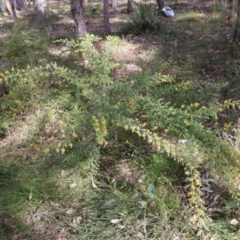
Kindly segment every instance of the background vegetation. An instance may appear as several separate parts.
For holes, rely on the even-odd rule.
[[[239,60],[239,45],[232,45],[233,25],[227,19],[224,5],[211,1],[192,5],[186,0],[170,4],[177,16],[172,19],[165,18],[155,11],[155,3],[139,2],[132,15],[124,13],[125,5],[119,6],[117,11],[110,9],[113,35],[103,37],[102,11],[100,3],[90,2],[85,8],[89,35],[76,40],[68,3],[61,2],[49,3],[50,14],[39,21],[33,17],[32,10],[27,8],[19,21],[14,22],[4,14],[0,20],[0,137],[0,239],[202,239],[238,239],[239,233],[240,134],[239,115],[239,93],[240,89]]]

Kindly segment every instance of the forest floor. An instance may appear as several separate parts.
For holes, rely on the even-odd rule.
[[[39,152],[40,141],[34,137],[28,138],[38,129],[37,120],[41,115],[41,110],[29,114],[22,123],[19,119],[6,133],[0,135],[0,240],[21,240],[30,239],[34,240],[113,239],[140,239],[179,240],[196,239],[202,234],[192,229],[184,217],[187,206],[187,199],[181,166],[173,165],[174,170],[169,178],[162,173],[161,198],[156,204],[161,206],[159,212],[147,211],[143,206],[143,197],[141,191],[145,176],[141,155],[144,151],[137,154],[123,147],[119,150],[120,160],[107,155],[102,157],[99,176],[96,180],[87,173],[89,167],[75,161],[67,161],[63,155],[44,155]],[[137,35],[122,32],[123,26],[128,23],[130,14],[126,10],[126,1],[119,0],[117,9],[110,8],[110,19],[113,35],[120,37],[120,42],[113,52],[115,60],[119,63],[112,73],[114,79],[126,77],[130,78],[155,69],[165,75],[170,75],[180,82],[186,80],[197,82],[207,80],[206,90],[211,84],[229,82],[227,86],[219,97],[219,101],[227,99],[240,100],[240,57],[231,46],[234,23],[227,20],[227,9],[213,1],[189,0],[175,1],[166,1],[176,14],[175,18],[166,18],[158,14],[159,27],[151,31],[146,30]],[[5,49],[4,58],[0,55],[0,73],[8,70],[15,56],[14,47],[19,41],[28,39],[29,50],[28,57],[16,63],[21,67],[30,59],[37,67],[50,61],[66,66],[79,66],[68,56],[68,50],[64,44],[59,44],[55,40],[75,38],[74,22],[72,18],[68,1],[48,1],[51,16],[47,19],[35,22],[32,6],[21,12],[14,33],[14,23],[8,15],[0,16],[0,49]],[[203,198],[208,206],[213,202],[217,203],[208,209],[210,221],[203,239],[216,240],[239,239],[240,229],[239,205],[227,208],[225,200],[220,201],[225,192],[219,185],[204,192]],[[105,41],[101,0],[88,2],[85,13],[88,32],[102,37],[95,46],[100,52]],[[219,126],[233,121],[240,116],[236,109],[234,120],[228,118],[227,113],[219,113]],[[202,177],[212,181],[205,170]]]

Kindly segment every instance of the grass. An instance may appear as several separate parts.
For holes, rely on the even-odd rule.
[[[191,226],[186,216],[187,208],[187,195],[184,186],[184,170],[181,165],[174,162],[166,156],[161,157],[155,154],[145,157],[145,146],[114,145],[112,149],[102,149],[103,157],[100,161],[99,171],[95,176],[91,171],[91,162],[86,161],[86,155],[79,149],[73,149],[62,155],[56,154],[40,154],[37,148],[45,147],[46,143],[39,141],[39,136],[44,127],[44,117],[50,111],[56,110],[47,97],[42,93],[42,105],[36,111],[29,111],[23,120],[15,119],[9,130],[0,142],[0,239],[100,239],[158,239],[162,240],[183,239],[196,239],[196,232]],[[160,71],[174,76],[177,81],[189,80],[199,82],[204,79],[208,79],[210,85],[201,87],[196,95],[196,100],[199,100],[199,93],[211,88],[211,83],[229,81],[229,85],[225,87],[219,99],[229,97],[239,101],[239,78],[238,62],[229,52],[229,45],[232,28],[216,15],[205,18],[202,13],[194,11],[183,12],[177,13],[177,18],[172,20],[156,17],[161,22],[160,30],[145,34],[145,28],[140,37],[133,37],[129,42],[137,47],[132,51],[137,55],[153,49],[155,53],[154,58],[149,64],[149,60],[142,59],[141,64],[133,58],[129,59],[144,70]],[[35,61],[39,63],[53,60],[73,67],[78,65],[71,56],[57,55],[52,56],[46,51],[51,48],[56,49],[62,45],[54,43],[50,40],[69,36],[62,24],[57,26],[55,18],[53,23],[42,27],[40,32],[25,22],[19,25],[21,31],[25,31],[30,34],[23,41],[20,53],[27,57],[22,62],[17,59],[10,62],[12,55],[16,54],[12,49],[18,41],[18,35],[7,38],[14,27],[9,27],[12,23],[0,24],[0,31],[4,30],[4,37],[0,46],[5,49],[3,57],[12,64],[22,67]],[[221,213],[207,222],[205,238],[210,239],[238,239],[239,233],[239,225],[234,226],[229,223],[234,218],[239,219],[239,208],[228,208],[222,203],[230,200],[226,196],[221,203]],[[55,33],[47,28],[51,25],[60,27]],[[154,184],[156,193],[152,198],[150,188]],[[89,16],[94,17],[99,13],[90,9]],[[232,112],[225,116],[232,123]],[[35,36],[43,36],[35,43]],[[127,72],[120,72],[120,76],[129,74]],[[213,189],[216,197],[219,191]],[[128,60],[121,56],[123,62]],[[233,117],[239,116],[237,111]],[[18,29],[14,32],[20,34]],[[65,6],[61,6],[62,12]],[[70,21],[67,16],[66,22]],[[52,121],[57,122],[57,118]]]
[[[204,15],[204,14],[194,11],[190,11],[188,12],[180,14],[182,15],[177,16],[176,20],[179,22],[183,22],[190,23],[197,21],[199,22],[200,19],[200,22],[202,17],[203,19]]]
[[[29,166],[10,166],[1,168],[1,195],[0,199],[1,209],[1,220],[8,225],[18,229],[17,235],[30,239],[34,239],[35,231],[39,231],[39,239],[46,239],[55,236],[59,230],[64,232],[64,229],[74,233],[78,239],[91,239],[98,236],[98,239],[131,239],[137,239],[137,235],[141,235],[156,237],[160,237],[160,231],[154,228],[157,223],[163,229],[166,227],[177,233],[179,227],[178,225],[181,218],[175,219],[175,212],[177,208],[180,213],[182,211],[181,202],[177,194],[169,181],[166,177],[159,179],[159,186],[157,190],[161,194],[155,199],[149,200],[145,189],[140,187],[145,185],[139,183],[139,187],[117,182],[107,183],[101,176],[96,183],[97,188],[93,188],[91,180],[82,169],[81,163],[76,162],[74,168],[60,163],[60,160],[50,163],[51,159],[46,159],[44,163],[34,163]],[[9,236],[8,228],[6,225],[1,231],[1,236]],[[44,231],[48,228],[49,224],[53,225],[51,231],[45,236]],[[169,225],[170,218],[175,228]],[[161,239],[171,239],[166,236],[161,236]],[[145,204],[150,204],[149,210],[147,210]],[[117,224],[113,221],[117,219]],[[128,234],[133,231],[133,235]]]

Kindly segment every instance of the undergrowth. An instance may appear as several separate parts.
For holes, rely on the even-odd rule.
[[[108,37],[100,52],[94,46],[101,39],[93,35],[87,35],[82,41],[70,39],[59,40],[54,43],[67,46],[72,55],[72,60],[81,63],[81,67],[67,67],[45,59],[42,64],[34,64],[32,57],[26,57],[26,62],[20,62],[30,45],[23,41],[20,55],[14,54],[13,64],[6,70],[0,73],[0,83],[5,83],[6,93],[1,97],[0,108],[0,133],[2,137],[0,157],[1,161],[0,189],[3,193],[0,197],[1,212],[0,225],[0,233],[6,240],[14,228],[15,233],[30,239],[51,239],[62,236],[74,239],[140,239],[196,239],[197,237],[223,239],[221,234],[215,233],[221,228],[226,237],[234,238],[239,230],[238,225],[223,226],[230,219],[239,218],[239,123],[235,113],[239,108],[239,100],[222,99],[220,94],[228,88],[228,82],[214,83],[203,80],[197,82],[184,79],[178,79],[157,69],[145,71],[135,77],[112,77],[112,71],[120,65],[114,59],[112,52],[120,40],[115,37]],[[206,204],[204,192],[212,192],[211,185],[205,187],[206,183],[212,182],[223,191],[220,204],[224,205],[222,215],[214,222],[210,221],[212,207]],[[16,37],[13,33],[12,39],[8,40],[4,54],[5,59],[12,57],[12,45],[16,43]],[[225,113],[229,113],[224,122],[218,120]],[[58,226],[54,229],[49,227],[49,222]],[[202,177],[207,170],[208,177]],[[182,33],[182,41],[186,39]],[[216,227],[215,222],[221,224]]]
[[[122,27],[121,32],[124,34],[131,34],[138,35],[142,33],[149,32],[160,29],[160,21],[157,10],[156,11],[156,6],[151,3],[147,1],[136,5],[134,8],[135,9],[133,13],[129,16],[129,21]]]

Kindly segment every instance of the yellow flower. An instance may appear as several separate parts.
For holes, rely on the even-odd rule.
[[[73,138],[77,138],[77,134],[74,132],[73,131],[72,136]]]
[[[64,154],[65,153],[65,149],[63,148],[61,148],[61,153]]]
[[[187,126],[190,126],[190,123],[186,120],[184,120],[184,124]]]
[[[198,217],[194,214],[191,218],[192,222],[196,222],[197,218]]]
[[[48,148],[44,150],[45,155],[46,154],[49,153],[49,149]]]
[[[200,186],[201,184],[200,180],[198,178],[196,181],[196,186]]]
[[[200,105],[200,104],[196,102],[195,104],[194,102],[194,106],[197,107]]]
[[[40,148],[39,147],[35,147],[35,150],[38,152],[40,152]]]
[[[152,143],[153,140],[150,136],[148,139],[148,143]]]
[[[100,132],[100,128],[99,127],[95,127],[95,131],[98,132]]]

